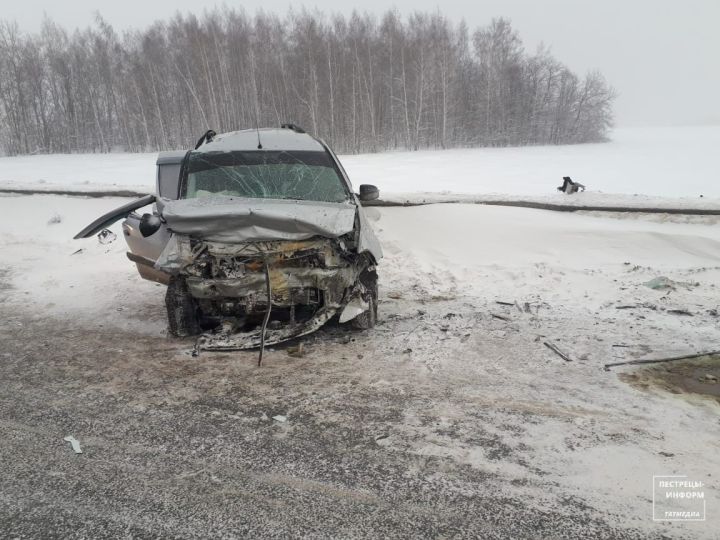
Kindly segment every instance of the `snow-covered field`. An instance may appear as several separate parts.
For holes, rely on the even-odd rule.
[[[720,126],[648,128],[624,128],[615,130],[610,143],[581,145],[441,150],[340,156],[354,184],[370,183],[378,186],[385,200],[434,200],[464,195],[482,199],[520,199],[575,204],[665,205],[720,208]],[[43,155],[0,158],[0,188],[66,189],[91,191],[128,189],[149,192],[154,190],[155,153],[143,154],[111,154]],[[565,175],[588,186],[588,192],[570,198],[554,191]]]

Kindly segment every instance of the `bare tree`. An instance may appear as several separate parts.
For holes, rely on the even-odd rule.
[[[291,11],[284,17],[260,12],[250,18],[244,11],[223,7],[198,17],[177,15],[143,29],[118,34],[100,15],[91,27],[70,34],[47,19],[37,34],[22,33],[16,24],[0,21],[0,154],[67,152],[143,151],[187,147],[207,128],[224,131],[291,121],[304,126],[343,152],[367,152],[398,148],[414,149],[484,145],[561,144],[603,141],[612,125],[612,105],[616,94],[597,71],[579,78],[541,47],[535,54],[526,54],[520,38],[507,19],[497,19],[471,33],[464,22],[454,26],[440,12],[412,14],[405,19],[392,10],[378,18],[367,14],[325,17],[316,11]]]

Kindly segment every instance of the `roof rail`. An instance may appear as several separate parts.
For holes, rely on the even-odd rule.
[[[197,142],[195,146],[196,151],[203,144],[212,142],[213,138],[217,135],[215,131],[211,129],[207,131],[202,135],[202,136]]]
[[[298,133],[302,134],[307,132],[302,128],[292,123],[284,123],[280,125],[282,129],[289,129],[297,133]]]

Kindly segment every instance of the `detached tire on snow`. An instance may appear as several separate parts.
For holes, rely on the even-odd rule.
[[[198,307],[194,298],[190,295],[185,282],[182,278],[172,277],[167,289],[165,300],[167,310],[169,331],[173,335],[179,337],[186,337],[200,334],[201,330],[199,323],[198,311]]]
[[[368,303],[369,308],[365,311],[350,321],[350,325],[355,329],[360,330],[366,330],[374,327],[377,319],[377,306],[378,292],[377,273],[373,271],[369,272],[366,271],[361,274],[360,279],[366,289],[363,299]]]

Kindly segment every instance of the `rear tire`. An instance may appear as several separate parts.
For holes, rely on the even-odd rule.
[[[373,271],[369,272],[367,271],[360,275],[360,280],[365,287],[366,291],[362,297],[368,304],[368,309],[350,321],[351,326],[355,329],[360,330],[365,330],[373,328],[377,320],[377,305],[378,291],[377,274]]]
[[[190,295],[185,282],[182,278],[176,277],[171,277],[167,290],[165,300],[167,310],[169,331],[173,335],[179,337],[186,337],[200,334],[201,330],[199,322],[199,316],[197,303],[194,298]]]

